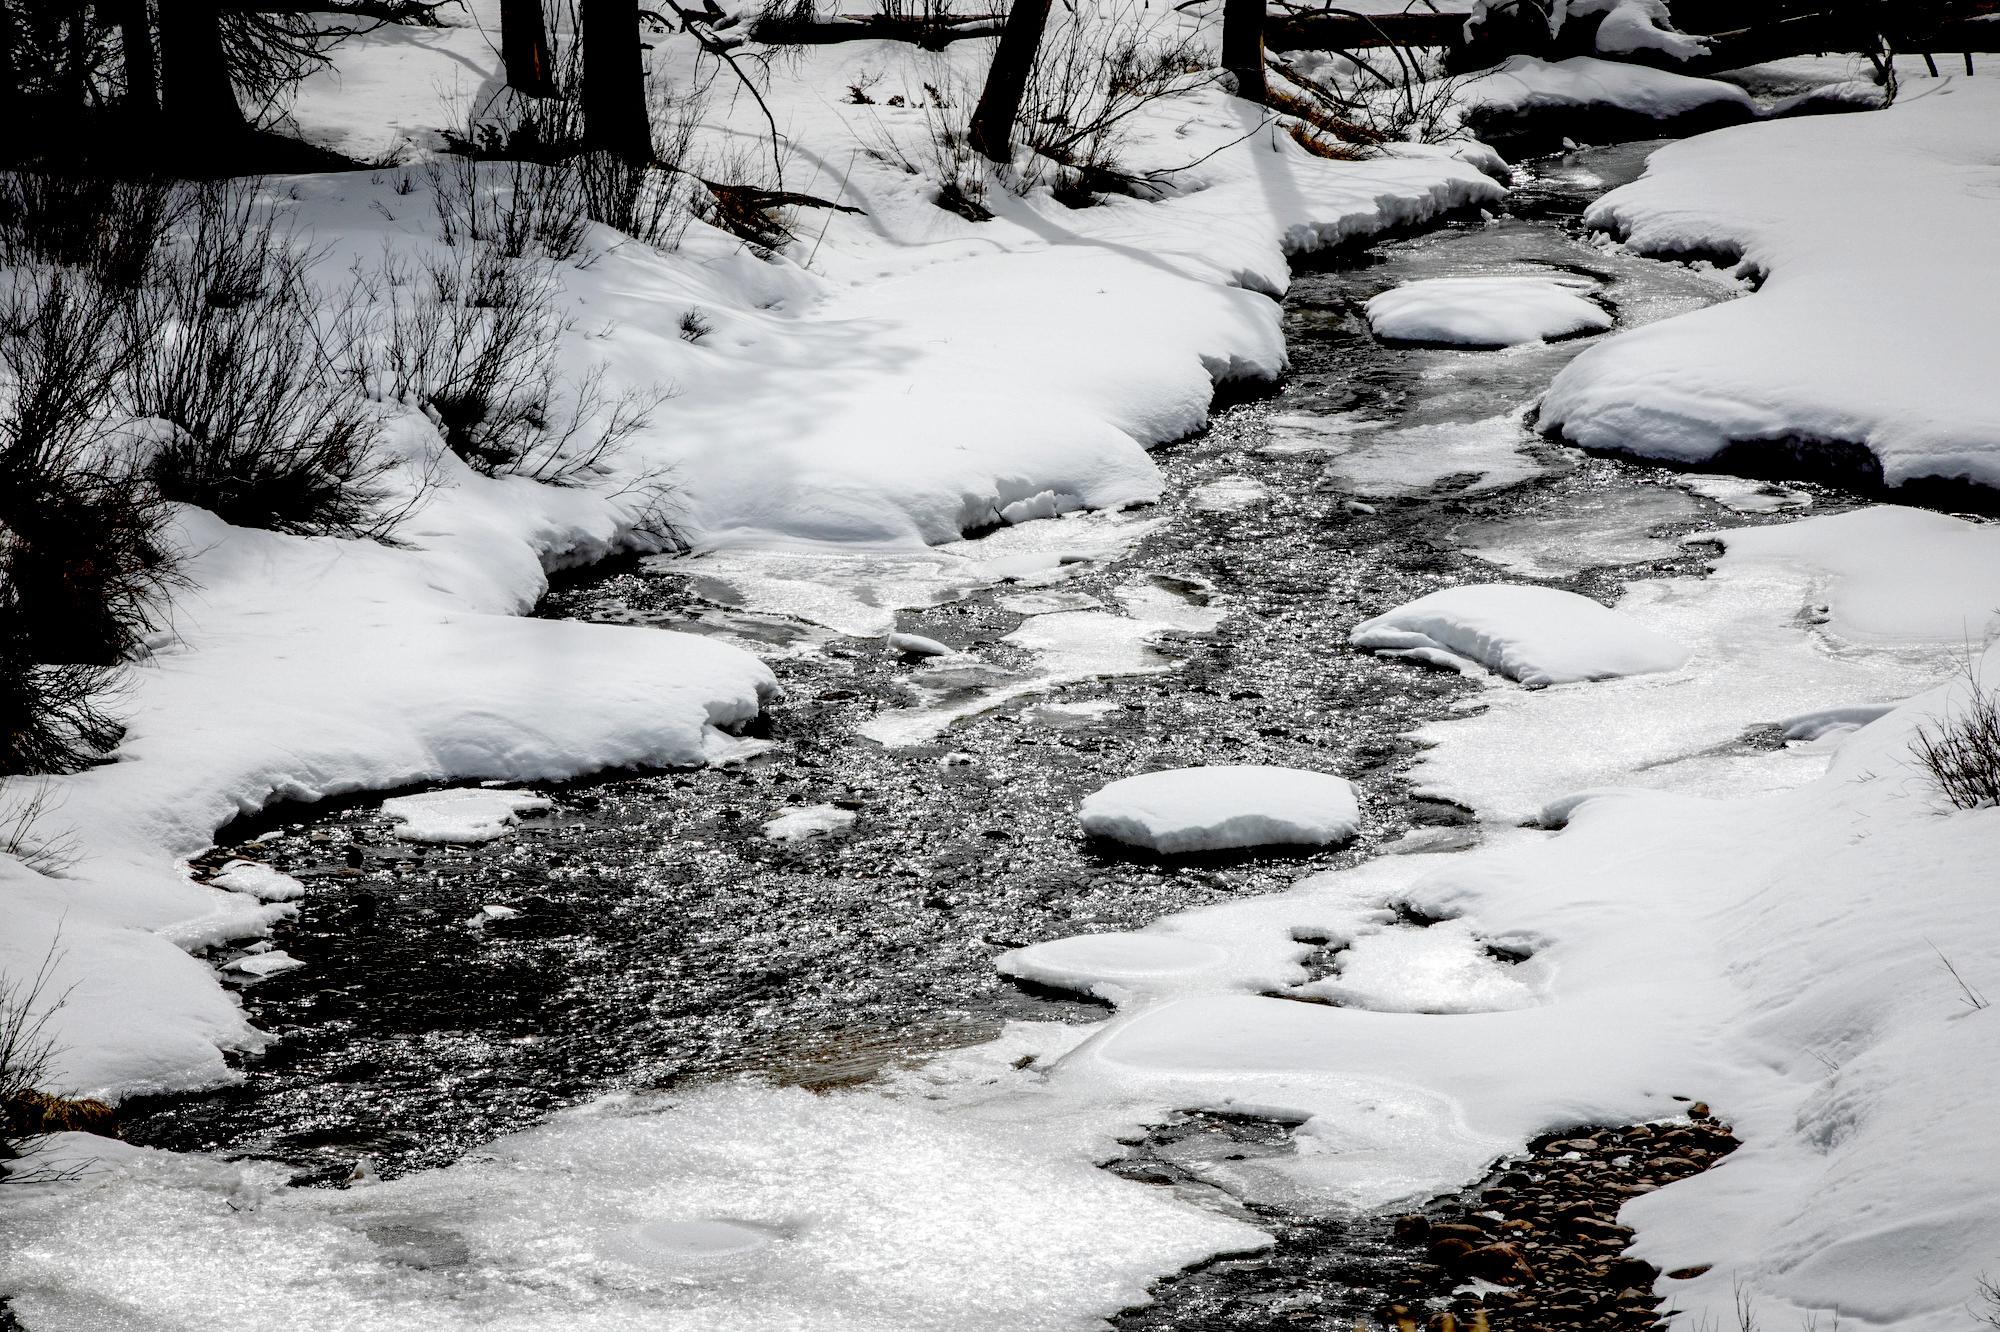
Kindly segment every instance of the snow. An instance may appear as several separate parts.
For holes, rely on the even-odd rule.
[[[543,811],[553,807],[549,798],[527,791],[475,787],[450,789],[390,798],[382,803],[382,812],[395,821],[394,835],[402,840],[432,843],[475,843],[489,841],[509,834],[524,814]]]
[[[763,836],[776,841],[797,841],[838,832],[852,823],[856,817],[854,812],[828,803],[821,803],[787,810],[764,823],[762,827]]]
[[[1423,928],[1385,928],[1361,936],[1341,951],[1338,977],[1297,987],[1300,994],[1320,997],[1340,1005],[1378,1012],[1442,1014],[1500,1012],[1531,1007],[1541,1001],[1536,986],[1521,976],[1522,967],[1497,960],[1487,952],[1485,943],[1462,921],[1446,921]]]
[[[1480,125],[1554,111],[1623,112],[1661,121],[1696,115],[1726,115],[1748,120],[1757,113],[1756,104],[1747,93],[1729,83],[1583,55],[1553,62],[1529,56],[1513,56],[1492,69],[1467,78],[1455,91],[1471,122]]]
[[[1253,477],[1240,474],[1229,474],[1205,483],[1190,493],[1189,502],[1196,511],[1215,513],[1232,513],[1251,508],[1268,501],[1270,494],[1268,487]]]
[[[900,632],[889,634],[885,643],[892,651],[920,657],[936,657],[953,655],[955,650],[937,640],[913,633]]]
[[[1531,688],[1677,670],[1687,663],[1688,648],[1584,596],[1556,589],[1512,584],[1474,584],[1434,592],[1360,624],[1351,635],[1353,645],[1389,655],[1410,657],[1447,668],[1484,668]]]
[[[1113,782],[1086,797],[1078,812],[1083,831],[1166,855],[1278,844],[1322,845],[1348,840],[1359,830],[1359,811],[1354,790],[1347,780],[1327,774],[1263,765],[1220,765],[1145,773]]]
[[[1427,279],[1409,283],[1372,298],[1365,307],[1374,334],[1384,340],[1455,344],[1476,347],[1505,347],[1606,330],[1614,323],[1609,313],[1586,297],[1600,285],[1591,279],[1554,275]]]
[[[1541,426],[1575,443],[1694,464],[1726,461],[1724,451],[1737,441],[1765,442],[1765,465],[1798,469],[1783,441],[1849,445],[1879,465],[1886,485],[1943,477],[2000,485],[2000,381],[1992,373],[2000,260],[1989,240],[2000,226],[2000,169],[1993,166],[1989,129],[2000,109],[1993,81],[1950,74],[1933,82],[1905,60],[1902,97],[1881,113],[1803,118],[1735,128],[1664,147],[1650,159],[1646,176],[1599,199],[1586,219],[1644,253],[1741,255],[1740,271],[1764,278],[1755,295],[1619,335],[1587,350],[1554,381],[1541,408]]]
[[[1672,26],[1668,0],[1558,0],[1551,14],[1551,28],[1559,31],[1569,19],[1592,15],[1601,15],[1592,43],[1600,55],[1627,56],[1642,53],[1656,53],[1677,61],[1691,60],[1708,52],[1708,39],[1677,32]]]
[[[1345,491],[1378,499],[1420,492],[1450,477],[1470,476],[1463,490],[1469,494],[1505,488],[1549,470],[1521,450],[1532,438],[1515,415],[1507,414],[1470,421],[1449,421],[1398,427],[1345,419],[1284,414],[1271,417],[1275,438],[1267,448],[1277,452],[1325,451],[1331,454],[1327,478]]]
[[[237,859],[228,862],[209,880],[214,886],[249,895],[263,902],[292,901],[304,895],[304,886],[296,879],[259,862]]]

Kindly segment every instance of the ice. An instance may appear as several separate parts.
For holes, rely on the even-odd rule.
[[[236,892],[246,893],[264,902],[290,901],[304,896],[304,886],[296,879],[261,863],[241,859],[228,862],[211,879],[212,885]]]
[[[1774,483],[1721,475],[1696,474],[1682,477],[1678,483],[1691,492],[1712,500],[1735,512],[1748,513],[1771,513],[1810,507],[1814,500],[1809,493]]]
[[[1470,665],[1490,670],[1531,688],[1677,670],[1688,662],[1690,650],[1639,623],[1575,593],[1526,585],[1474,584],[1433,593],[1358,625],[1350,638],[1354,645],[1389,655],[1410,656],[1444,666]]]
[[[1053,1332],[1089,1325],[1143,1299],[1153,1277],[1219,1252],[1263,1246],[1264,1234],[1096,1168],[1095,1133],[1016,1095],[1005,1118],[952,1098],[807,1092],[741,1083],[666,1097],[619,1096],[559,1115],[545,1126],[499,1140],[459,1166],[345,1190],[288,1189],[282,1167],[186,1158],[106,1142],[87,1188],[13,1188],[0,1222],[0,1287],[36,1332],[96,1332],[113,1324],[138,1331],[262,1332],[306,1324],[362,1332],[548,1331],[767,1332],[777,1327],[833,1332]],[[1027,1085],[1040,1079],[997,1062],[983,1080]]]
[[[823,803],[791,809],[765,822],[762,827],[763,835],[772,840],[795,841],[837,832],[851,824],[856,816],[853,811]]]
[[[858,733],[888,747],[905,747],[929,741],[960,719],[993,710],[1013,700],[1043,692],[1068,683],[1112,676],[1158,673],[1174,669],[1174,664],[1152,647],[1166,625],[1127,618],[1100,611],[1049,612],[1029,619],[1004,639],[1037,653],[1031,676],[1003,676],[985,668],[969,685],[957,686],[951,678],[932,672],[928,684],[961,695],[929,706],[882,711],[856,727]]]
[[[1684,552],[1679,541],[1651,535],[1652,529],[1671,524],[1692,524],[1703,516],[1703,509],[1675,487],[1660,486],[1639,488],[1617,487],[1596,495],[1564,496],[1561,516],[1526,507],[1507,517],[1461,528],[1455,535],[1465,550],[1514,574],[1532,577],[1561,577],[1598,567],[1674,559]]]
[[[995,598],[995,604],[1002,610],[1026,616],[1039,615],[1062,611],[1092,610],[1100,608],[1104,604],[1092,594],[1070,591],[1053,591],[1017,594]]]
[[[893,651],[920,657],[937,657],[954,655],[955,650],[937,640],[913,633],[900,632],[890,634],[886,641],[887,647]]]
[[[395,821],[394,835],[405,841],[440,843],[481,843],[509,834],[524,814],[545,811],[553,806],[548,798],[532,792],[480,787],[451,789],[391,798],[382,803],[383,812]]]
[[[1612,327],[1613,317],[1601,306],[1586,298],[1600,287],[1593,279],[1563,275],[1511,276],[1426,279],[1410,282],[1369,299],[1366,310],[1374,335],[1384,340],[1500,348],[1601,331]]]
[[[1267,502],[1270,494],[1269,488],[1256,478],[1240,474],[1228,474],[1203,484],[1190,492],[1189,499],[1193,508],[1200,512],[1223,513],[1237,512]]]
[[[1147,773],[1113,782],[1085,798],[1078,812],[1084,832],[1167,854],[1280,844],[1324,845],[1350,839],[1359,828],[1359,810],[1352,785],[1338,776],[1264,765],[1220,765]]]
[[[1327,477],[1344,490],[1367,497],[1387,498],[1423,491],[1451,477],[1470,477],[1463,487],[1467,494],[1499,489],[1540,474],[1547,469],[1520,450],[1530,439],[1515,415],[1501,415],[1473,421],[1448,421],[1400,428],[1357,431],[1330,438],[1327,446],[1334,455],[1327,467]]]
[[[1462,921],[1448,920],[1422,928],[1386,928],[1354,940],[1338,955],[1339,976],[1299,987],[1299,993],[1321,997],[1338,1004],[1381,1012],[1444,1014],[1497,1012],[1526,1008],[1541,1002],[1539,992],[1522,974],[1533,975],[1532,963],[1511,965],[1488,954],[1485,943]]]

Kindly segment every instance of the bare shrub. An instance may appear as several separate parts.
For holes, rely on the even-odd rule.
[[[147,634],[160,627],[161,596],[174,574],[162,533],[166,514],[156,494],[136,475],[132,454],[109,421],[114,391],[129,351],[118,330],[119,297],[77,272],[57,269],[18,274],[0,304],[0,773],[72,772],[99,760],[123,732],[103,704],[116,664],[139,651]]]
[[[703,187],[693,164],[693,142],[707,104],[709,81],[702,77],[675,93],[657,89],[648,93],[653,137],[651,161],[636,165],[612,153],[584,149],[574,49],[565,51],[557,77],[557,95],[545,98],[502,97],[484,117],[466,114],[460,127],[445,136],[459,159],[426,169],[438,207],[440,239],[454,246],[467,239],[493,244],[511,258],[535,254],[559,260],[575,259],[583,252],[587,221],[596,221],[666,252],[677,248],[696,210]],[[478,161],[502,162],[481,170]]]
[[[1968,810],[2000,806],[2000,690],[1986,685],[1968,667],[1965,698],[1936,723],[1920,727],[1912,743],[1913,759],[1937,791],[1956,808]]]
[[[1334,138],[1364,144],[1400,141],[1435,143],[1466,137],[1457,92],[1466,79],[1446,72],[1444,51],[1389,44],[1362,52],[1342,52],[1338,58],[1349,68],[1315,77],[1296,60],[1272,63],[1300,92],[1303,106],[1289,105],[1278,108],[1310,120],[1319,114],[1333,117],[1349,128],[1333,133]]]
[[[39,1137],[69,1126],[109,1128],[113,1117],[109,1107],[94,1101],[69,1101],[40,1091],[53,1075],[57,1049],[48,1026],[68,996],[52,990],[59,953],[53,944],[33,973],[23,977],[0,976],[0,1160],[17,1160],[32,1155]],[[0,1182],[36,1182],[59,1177],[61,1173],[16,1168],[0,1171]]]
[[[162,250],[151,279],[124,310],[134,352],[120,383],[123,407],[133,416],[170,425],[153,444],[146,472],[164,498],[199,505],[236,524],[299,534],[384,535],[393,518],[383,513],[382,477],[390,465],[373,448],[380,424],[372,407],[344,375],[328,338],[332,325],[310,276],[314,259],[296,236],[260,217],[254,185],[226,184],[200,190],[185,239]]]
[[[14,269],[42,263],[84,269],[106,285],[127,289],[143,282],[168,230],[186,213],[188,193],[162,177],[130,179],[24,171],[0,174],[0,262]]]
[[[486,475],[516,475],[554,485],[586,485],[609,476],[622,449],[648,423],[665,392],[609,392],[601,366],[565,384],[559,372],[559,345],[572,326],[556,310],[557,284],[553,274],[533,260],[509,258],[485,247],[465,247],[433,257],[416,270],[389,258],[377,272],[360,278],[366,299],[354,305],[363,322],[351,330],[351,373],[378,395],[426,409],[452,452]]]
[[[1118,161],[1130,119],[1150,105],[1213,81],[1216,75],[1207,54],[1192,35],[1172,25],[1171,10],[1161,14],[1145,6],[1127,3],[1111,8],[1079,6],[1058,16],[1048,29],[1023,95],[1019,119],[1021,141],[1030,153],[1020,171],[1024,187],[1045,183],[1065,202],[1083,203],[1096,193],[1132,191],[1140,181]]]
[[[425,168],[437,213],[439,238],[449,245],[483,244],[509,259],[535,255],[561,260],[572,259],[582,250],[588,219],[585,193],[576,171],[565,164],[549,165],[517,158],[489,164],[460,156],[433,161]]]

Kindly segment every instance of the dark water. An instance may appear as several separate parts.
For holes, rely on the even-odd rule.
[[[992,972],[1003,948],[1084,931],[1134,927],[1189,906],[1280,889],[1304,874],[1367,856],[1414,827],[1465,825],[1464,811],[1413,797],[1403,776],[1415,750],[1404,734],[1470,693],[1465,680],[1356,653],[1344,645],[1355,622],[1438,587],[1506,575],[1460,548],[1468,542],[1529,547],[1540,581],[1605,595],[1622,579],[1698,568],[1665,538],[1740,519],[1653,469],[1578,455],[1540,442],[1518,418],[1579,343],[1498,354],[1385,348],[1368,337],[1358,302],[1408,279],[1462,272],[1550,268],[1596,275],[1625,326],[1726,296],[1685,271],[1604,253],[1575,234],[1582,201],[1637,169],[1643,145],[1545,162],[1502,220],[1465,223],[1327,259],[1299,277],[1285,305],[1294,368],[1279,393],[1222,410],[1209,431],[1158,453],[1167,484],[1157,526],[1127,553],[1084,567],[1058,589],[1101,597],[1141,579],[1195,602],[1219,596],[1230,614],[1213,633],[1172,636],[1161,648],[1176,670],[1071,684],[961,722],[931,745],[887,750],[853,730],[881,710],[904,706],[911,665],[869,640],[843,638],[746,609],[696,559],[603,571],[552,591],[542,614],[722,631],[800,653],[773,659],[784,692],[757,729],[771,748],[731,767],[621,775],[550,788],[554,811],[478,848],[418,847],[396,841],[374,800],[333,809],[283,810],[229,831],[224,842],[308,880],[310,893],[274,941],[307,966],[246,990],[245,1007],[276,1042],[240,1062],[245,1082],[211,1094],[129,1107],[128,1137],[160,1146],[272,1157],[298,1165],[301,1182],[339,1181],[365,1156],[386,1175],[438,1165],[558,1107],[607,1091],[743,1072],[820,1087],[862,1080],[888,1063],[985,1038],[1007,1017],[1100,1016],[1089,1004],[1021,992]],[[1075,829],[1075,804],[1104,781],[1148,768],[1228,762],[1276,763],[1338,773],[1362,788],[1367,832],[1353,848],[1156,863],[1090,844]],[[1499,485],[1472,468],[1384,496],[1382,452],[1264,451],[1300,436],[1300,419],[1419,431],[1505,417],[1500,428],[1544,469]],[[1330,1274],[1343,1260],[1322,1219],[1261,1216],[1282,1238],[1273,1255],[1163,1283],[1157,1303],[1125,1320],[1131,1328],[1268,1326],[1255,1271]],[[999,606],[1005,587],[900,614],[900,625],[1006,665],[1020,616]],[[854,813],[846,831],[791,843],[763,837],[761,824],[787,808],[826,803]],[[1252,475],[1270,491],[1267,504],[1213,513],[1189,502],[1195,488],[1224,475]],[[1603,568],[1562,554],[1610,532],[1629,545],[1629,562]],[[1099,716],[1047,711],[1049,698],[1115,705]],[[516,908],[515,918],[468,924],[488,903]]]

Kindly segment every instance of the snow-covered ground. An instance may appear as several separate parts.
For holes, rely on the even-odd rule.
[[[1588,219],[1642,252],[1737,257],[1740,272],[1762,280],[1754,296],[1637,331],[1585,352],[1555,381],[1541,409],[1543,426],[1585,446],[1697,464],[1717,460],[1733,444],[1763,445],[1781,468],[1788,445],[1847,445],[1876,461],[1886,484],[1960,478],[2000,485],[2000,377],[1994,373],[1994,308],[2000,297],[2000,166],[1994,165],[1991,126],[2000,115],[2000,92],[1990,79],[1949,72],[1935,80],[1906,58],[1897,103],[1879,114],[1807,118],[1735,128],[1670,146],[1652,157],[1645,178],[1604,196]]]

